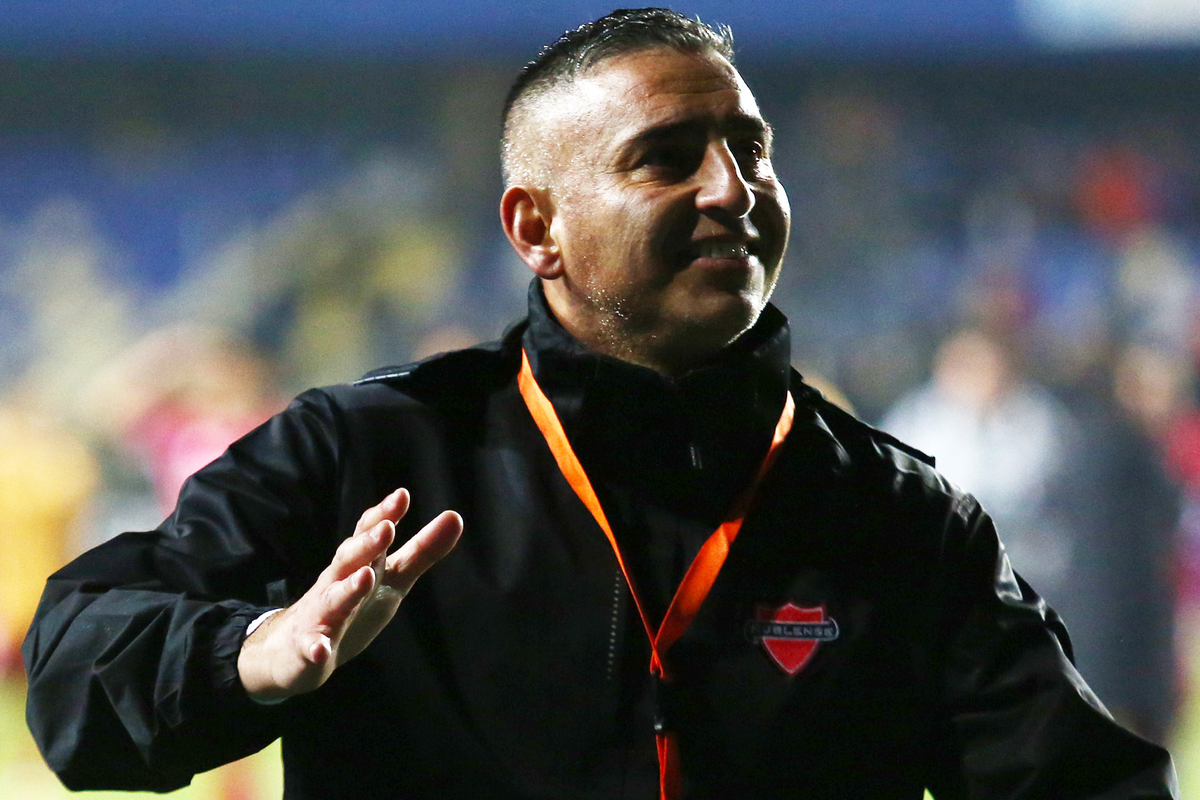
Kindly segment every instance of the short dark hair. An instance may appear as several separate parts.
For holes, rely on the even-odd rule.
[[[730,28],[724,25],[714,27],[666,8],[649,7],[637,9],[619,9],[601,18],[564,33],[558,40],[543,48],[536,58],[522,69],[509,91],[505,101],[503,113],[505,151],[511,133],[509,125],[513,110],[524,98],[535,96],[565,81],[571,80],[605,59],[658,47],[668,47],[688,53],[717,53],[732,64],[734,60],[733,37]],[[505,163],[506,181],[509,167]]]

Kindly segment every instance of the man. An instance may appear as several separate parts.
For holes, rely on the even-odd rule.
[[[768,305],[790,229],[787,200],[771,168],[771,132],[733,64],[728,36],[664,10],[621,11],[566,35],[522,72],[506,108],[502,226],[534,275],[529,318],[499,343],[372,375],[357,384],[311,391],[189,481],[171,518],[156,532],[120,536],[54,575],[24,650],[30,679],[30,722],[48,760],[69,786],[177,787],[195,773],[283,738],[286,797],[592,798],[651,797],[920,798],[926,785],[939,797],[1171,797],[1169,756],[1112,724],[1063,654],[1067,639],[1057,619],[1010,570],[986,514],[904,447],[837,411],[790,372],[786,321]]]

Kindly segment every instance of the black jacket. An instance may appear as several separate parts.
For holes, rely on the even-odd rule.
[[[1060,621],[1010,569],[988,516],[914,452],[831,406],[788,369],[787,323],[773,309],[717,363],[676,380],[583,350],[553,321],[535,291],[529,320],[498,343],[375,374],[354,385],[311,390],[186,483],[174,514],[153,532],[123,534],[52,575],[23,651],[29,678],[28,722],[48,762],[70,788],[169,788],[283,736],[286,798],[655,798],[658,784],[652,724],[658,716],[678,735],[686,796],[697,798],[919,798],[927,785],[939,800],[958,798],[1165,798],[1175,796],[1168,754],[1112,724],[1069,661],[1069,644]],[[467,527],[457,549],[422,578],[379,639],[317,691],[271,707],[249,701],[236,676],[236,656],[249,620],[304,593],[361,513],[399,485],[414,499],[400,539],[446,507],[461,511]],[[669,692],[657,691],[648,671],[649,648],[609,544],[561,474],[515,387],[522,344],[595,485],[652,616],[661,614],[679,576],[762,458],[789,386],[797,405],[795,425],[699,615],[668,655],[676,680]],[[789,602],[818,623],[781,628]]]

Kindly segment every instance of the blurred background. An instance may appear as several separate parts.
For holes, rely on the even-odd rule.
[[[454,3],[338,1],[8,0],[0,6],[0,768],[0,798],[65,797],[24,730],[19,644],[47,574],[68,558],[120,531],[151,528],[168,512],[182,479],[308,386],[353,379],[366,370],[495,337],[522,312],[529,273],[509,249],[497,223],[499,110],[505,90],[522,64],[559,33],[612,9],[594,2]],[[1068,620],[1081,671],[1120,720],[1174,750],[1185,796],[1200,796],[1200,409],[1200,5],[1182,0],[794,0],[751,3],[698,0],[673,7],[734,28],[742,70],[777,130],[776,164],[794,207],[793,242],[774,301],[792,318],[795,365],[866,419],[934,454],[949,477],[977,494],[996,518],[1016,566]],[[210,800],[273,800],[282,794],[275,749],[202,777],[175,796]]]

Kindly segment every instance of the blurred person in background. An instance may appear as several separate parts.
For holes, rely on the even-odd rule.
[[[91,423],[144,471],[152,486],[162,514],[170,512],[186,478],[222,454],[227,446],[287,406],[279,394],[270,364],[232,333],[192,324],[183,324],[151,332],[115,359],[93,380],[89,406],[93,411]]]
[[[938,470],[959,486],[969,487],[1003,531],[1005,546],[1016,568],[1044,595],[1057,596],[1065,581],[1074,538],[1073,532],[1046,513],[1054,486],[1061,481],[1075,429],[1067,409],[1046,389],[1022,374],[1008,337],[987,327],[969,327],[952,335],[938,348],[929,382],[902,397],[884,417],[880,427],[936,457]]]
[[[175,788],[200,771],[283,738],[286,796],[539,797],[919,797],[927,786],[938,797],[1175,797],[1170,756],[1114,724],[1070,664],[1065,630],[1032,589],[1013,574],[990,520],[973,498],[948,485],[921,454],[835,408],[791,371],[788,322],[769,302],[788,241],[790,209],[771,162],[772,133],[734,64],[729,35],[662,9],[620,11],[565,35],[522,72],[507,103],[501,221],[511,245],[534,273],[527,318],[500,342],[373,373],[355,384],[309,391],[186,482],[173,515],[156,531],[121,535],[53,575],[23,651],[30,677],[29,722],[50,764],[70,787]]]
[[[1180,679],[1177,673],[1173,576],[1180,516],[1180,493],[1165,464],[1166,435],[1178,395],[1179,381],[1171,374],[1164,354],[1143,346],[1126,346],[1115,354],[1104,382],[1090,403],[1079,403],[1081,441],[1073,457],[1066,502],[1057,509],[1080,530],[1066,585],[1048,597],[1071,626],[1079,668],[1121,721],[1154,741],[1165,742],[1177,710]]]
[[[998,525],[1015,568],[1034,585],[1069,626],[1077,667],[1121,722],[1156,742],[1165,742],[1178,701],[1171,568],[1179,510],[1178,490],[1165,471],[1161,444],[1172,383],[1160,372],[1148,371],[1147,350],[1131,347],[1118,357],[1089,397],[1075,401],[1071,414],[1052,393],[1022,374],[1004,337],[971,327],[948,338],[938,350],[930,382],[901,399],[883,420],[883,428],[935,455],[939,469],[958,484],[970,486]]]
[[[99,480],[98,463],[81,438],[28,401],[18,390],[0,403],[0,676],[20,675],[19,647],[23,630],[32,620],[43,581],[71,552],[79,552],[76,536]]]
[[[1183,359],[1174,360],[1168,373],[1173,379],[1169,384],[1176,389],[1170,409],[1165,437],[1168,467],[1184,489],[1180,549],[1180,600],[1186,610],[1196,617],[1196,622],[1200,624],[1200,397],[1197,393],[1200,386],[1197,376],[1198,367]],[[1195,347],[1200,355],[1200,322],[1198,320]],[[1200,366],[1200,357],[1194,362]]]

